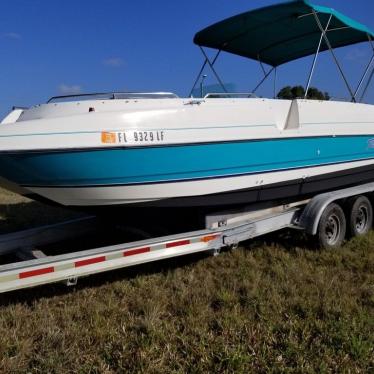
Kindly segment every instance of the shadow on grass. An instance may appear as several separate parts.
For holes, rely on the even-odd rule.
[[[276,245],[283,248],[288,251],[293,252],[298,249],[302,249],[308,251],[321,251],[316,237],[313,237],[300,230],[292,229],[284,229],[279,231],[278,231],[265,235],[253,240],[254,244],[255,242],[257,246],[264,246],[262,245],[271,246]]]
[[[0,234],[6,233],[10,231],[28,229],[39,225],[50,224],[82,216],[82,213],[76,211],[72,211],[55,206],[50,206],[34,201],[29,202],[23,202],[15,204],[0,204]]]

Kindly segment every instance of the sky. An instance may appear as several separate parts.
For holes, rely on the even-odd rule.
[[[275,0],[191,0],[187,1],[157,0],[0,0],[0,117],[4,116],[13,106],[29,106],[45,102],[52,96],[65,94],[116,91],[170,91],[182,96],[187,96],[203,61],[202,52],[191,42],[195,33],[206,26],[233,15],[259,7],[280,2]],[[223,53],[216,67],[224,82],[235,84],[236,89],[241,92],[251,92],[262,74],[257,62]],[[349,95],[329,54],[325,52],[318,61],[316,73],[312,85],[330,93],[334,97],[343,98]],[[357,83],[370,57],[371,52],[367,43],[340,49],[337,52],[345,72],[354,87]],[[332,7],[365,24],[374,31],[374,0],[313,0],[318,4]],[[279,67],[277,86],[300,84],[305,85],[312,60],[308,57]],[[268,82],[258,94],[265,96],[272,96],[272,83]],[[374,81],[369,90],[366,101],[374,104]],[[216,83],[213,73],[207,70],[206,84]]]

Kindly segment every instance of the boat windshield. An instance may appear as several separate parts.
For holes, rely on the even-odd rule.
[[[149,99],[170,99],[179,98],[176,94],[168,92],[149,92],[145,93],[129,92],[112,92],[110,93],[104,93],[82,94],[74,95],[56,96],[49,99],[46,103],[71,102],[75,101],[98,100],[114,100],[119,99],[126,100]]]

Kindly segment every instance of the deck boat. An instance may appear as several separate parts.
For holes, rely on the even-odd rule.
[[[34,198],[47,200],[64,206],[91,208],[122,206],[141,207],[184,207],[229,205],[298,197],[339,187],[374,181],[374,106],[362,102],[372,80],[374,68],[374,34],[370,29],[330,8],[314,5],[306,0],[299,0],[250,11],[219,22],[197,33],[194,40],[204,54],[204,63],[196,81],[195,86],[205,68],[210,68],[223,88],[221,93],[211,93],[202,98],[181,98],[169,93],[118,93],[83,95],[52,98],[49,102],[26,109],[15,109],[0,124],[0,185]],[[306,56],[313,56],[304,98],[289,100],[258,98],[254,94],[262,83],[276,73],[278,66]],[[256,60],[262,65],[264,76],[251,94],[235,94],[227,92],[214,67],[216,60],[223,51]],[[307,94],[319,54],[325,51],[332,54],[350,95],[350,102],[307,100]],[[356,89],[351,88],[333,49],[367,41],[372,56]],[[204,48],[217,49],[217,54],[212,61]]]

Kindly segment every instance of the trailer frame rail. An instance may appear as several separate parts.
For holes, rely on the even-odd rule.
[[[227,211],[214,213],[206,216],[206,229],[177,234],[77,251],[58,255],[47,256],[39,250],[38,246],[81,235],[98,226],[93,224],[94,216],[68,221],[58,224],[48,225],[4,235],[0,235],[0,254],[20,252],[24,260],[0,266],[0,293],[50,283],[63,281],[68,285],[76,284],[78,278],[107,271],[169,258],[201,252],[209,252],[216,255],[223,247],[236,247],[241,242],[265,234],[288,228],[299,229],[313,235],[317,234],[318,225],[322,214],[332,202],[341,202],[348,198],[366,195],[371,196],[374,191],[374,183],[368,183],[363,185],[342,189],[320,194],[309,199],[281,205],[271,206],[263,206],[257,210],[252,207],[245,207],[237,211]]]

